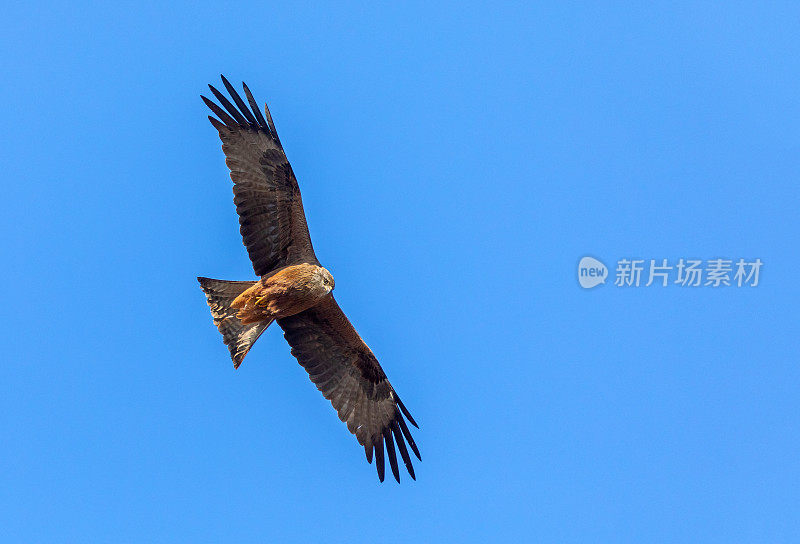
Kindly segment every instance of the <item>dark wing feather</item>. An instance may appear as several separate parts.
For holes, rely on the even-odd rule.
[[[295,315],[278,320],[292,353],[309,374],[312,381],[333,406],[342,420],[364,448],[367,460],[371,463],[374,450],[379,479],[384,480],[384,444],[393,476],[400,482],[395,443],[411,477],[416,478],[406,446],[406,441],[417,457],[422,459],[403,418],[403,413],[416,426],[395,392],[374,355],[355,330],[331,294],[316,306]]]
[[[219,119],[209,117],[219,134],[233,182],[234,201],[239,217],[241,234],[256,273],[260,276],[280,267],[301,262],[318,263],[310,240],[298,184],[275,131],[271,117],[266,109],[268,121],[260,113],[250,92],[245,85],[245,92],[252,111],[223,76],[223,83],[233,99],[233,104],[219,90],[209,86],[223,108],[204,96],[204,101]]]

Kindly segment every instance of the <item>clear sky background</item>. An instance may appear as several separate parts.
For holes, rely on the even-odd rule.
[[[0,215],[4,320],[0,380],[0,524],[8,542],[797,542],[800,538],[800,374],[797,344],[800,135],[800,11],[796,5],[669,3],[670,8],[551,3],[537,8],[492,4],[405,3],[401,6],[189,3],[63,3],[4,5],[0,36],[2,122]],[[283,144],[299,179],[317,255],[336,277],[336,296],[420,424],[417,481],[380,483],[359,446],[295,361],[276,326],[265,334],[235,372],[194,276],[252,280],[253,272],[242,245],[220,143],[199,97],[221,74],[248,84],[260,102],[269,101]],[[583,255],[597,256],[612,268],[619,258],[760,258],[764,263],[758,288],[579,288],[575,267]]]

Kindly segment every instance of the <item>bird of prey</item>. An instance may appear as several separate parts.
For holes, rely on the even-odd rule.
[[[267,105],[262,115],[248,87],[242,84],[247,104],[223,75],[222,81],[234,103],[210,84],[210,89],[220,106],[205,96],[200,96],[215,115],[208,118],[219,134],[233,184],[234,202],[239,217],[240,231],[255,272],[261,279],[254,281],[229,281],[198,277],[217,327],[229,349],[234,368],[238,368],[255,341],[274,320],[282,328],[292,354],[308,373],[311,380],[332,404],[339,417],[364,448],[368,462],[372,464],[373,452],[380,481],[384,480],[384,447],[395,479],[400,482],[395,445],[412,479],[416,477],[405,442],[420,460],[420,454],[403,417],[418,426],[398,396],[373,353],[356,331],[333,297],[334,281],[329,271],[321,266],[313,250],[297,181],[285,154]]]

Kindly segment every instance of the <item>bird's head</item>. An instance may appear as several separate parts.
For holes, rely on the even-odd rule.
[[[328,270],[323,267],[320,267],[319,276],[319,280],[325,289],[328,294],[333,290],[335,286],[335,282],[332,275]]]

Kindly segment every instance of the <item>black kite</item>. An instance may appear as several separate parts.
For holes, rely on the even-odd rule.
[[[248,87],[242,83],[249,107],[223,75],[222,80],[235,105],[210,84],[210,90],[223,107],[206,98],[201,97],[216,116],[208,118],[218,131],[233,183],[234,202],[239,216],[241,234],[256,274],[261,277],[259,281],[228,281],[199,277],[198,281],[206,294],[213,318],[237,368],[261,333],[275,320],[282,329],[293,354],[308,373],[312,381],[333,406],[341,419],[364,447],[367,459],[371,464],[374,450],[379,479],[384,481],[384,446],[395,479],[400,482],[395,444],[411,477],[416,478],[406,445],[406,441],[416,456],[422,459],[402,415],[416,427],[416,423],[393,389],[375,356],[353,327],[333,297],[334,282],[330,273],[321,266],[313,250],[307,226],[298,184],[283,149],[267,106],[262,115]]]

